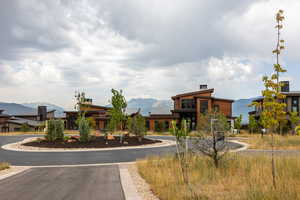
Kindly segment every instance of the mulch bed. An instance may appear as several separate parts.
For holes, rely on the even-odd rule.
[[[37,147],[44,148],[103,148],[118,147],[135,146],[139,146],[147,144],[152,144],[161,142],[162,141],[143,138],[141,142],[140,143],[137,137],[128,137],[124,139],[125,143],[120,143],[120,138],[116,135],[113,140],[108,140],[107,143],[109,144],[106,144],[106,140],[105,140],[104,136],[98,136],[96,137],[92,137],[90,141],[85,143],[77,140],[76,139],[68,142],[66,141],[56,141],[52,142],[42,139],[44,140],[37,140],[22,144],[25,146]]]

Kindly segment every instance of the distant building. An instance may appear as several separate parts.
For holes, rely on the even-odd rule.
[[[54,118],[54,114],[55,110],[47,111],[47,107],[45,106],[38,106],[37,113],[35,114],[31,113],[27,114],[20,114],[22,115],[14,114],[15,115],[4,114],[4,109],[0,110],[0,132],[7,132],[20,131],[22,126],[26,125],[25,124],[29,127],[30,131],[37,131],[42,123],[48,119],[50,119]]]
[[[149,130],[154,131],[156,126],[160,123],[164,123],[166,128],[170,127],[171,121],[174,120],[181,121],[182,119],[186,119],[190,121],[192,129],[196,129],[197,125],[200,120],[201,114],[215,110],[224,114],[227,118],[229,123],[233,124],[234,119],[232,115],[232,104],[235,100],[219,98],[213,96],[214,89],[207,89],[207,85],[200,85],[200,90],[198,91],[180,94],[172,97],[172,99],[174,102],[174,109],[170,111],[173,113],[169,115],[151,115],[148,117],[146,117]]]
[[[299,115],[300,106],[299,102],[300,98],[300,91],[290,91],[290,88],[289,81],[282,81],[281,93],[285,95],[286,96],[285,100],[284,100],[287,106],[286,109],[287,115],[287,119],[289,119],[289,113],[292,112],[297,112]],[[260,116],[263,110],[262,106],[256,106],[255,105],[255,110],[251,112],[249,112],[249,115],[253,115],[258,121],[260,118]],[[255,98],[254,102],[258,102],[262,105],[263,101],[263,98],[261,97],[256,99]]]

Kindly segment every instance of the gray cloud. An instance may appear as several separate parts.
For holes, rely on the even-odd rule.
[[[287,42],[287,53],[283,55],[284,63],[299,62],[298,51],[299,47],[298,36],[300,29],[297,14],[300,7],[300,3],[296,0],[247,0],[241,1],[193,0],[189,1],[173,0],[160,1],[85,0],[55,0],[51,1],[31,0],[12,0],[1,2],[0,15],[1,36],[0,41],[0,92],[8,94],[7,100],[14,98],[15,101],[26,99],[51,101],[71,107],[69,102],[74,90],[79,88],[91,93],[90,95],[98,98],[100,103],[106,103],[110,88],[123,88],[128,98],[144,96],[142,97],[168,98],[177,93],[197,89],[199,83],[207,83],[218,90],[218,95],[230,98],[238,98],[259,95],[260,76],[270,72],[273,58],[271,52],[274,46],[275,36],[273,28],[275,11],[279,8],[283,8],[287,14],[283,35]],[[19,90],[24,92],[20,98]]]

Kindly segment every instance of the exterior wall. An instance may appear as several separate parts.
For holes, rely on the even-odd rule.
[[[54,112],[48,112],[47,115],[47,119],[51,119],[55,118],[55,116]]]
[[[172,120],[175,120],[173,119],[148,119],[149,123],[149,131],[155,131],[155,121],[159,122],[160,124],[160,122],[165,123],[166,121],[169,122],[169,127],[167,128],[171,128],[171,124]]]
[[[88,105],[83,105],[85,106],[80,106],[80,110],[83,111],[103,111],[108,110],[106,108],[96,107]]]
[[[291,112],[292,102],[292,97],[286,97],[287,105],[287,111],[290,112]]]
[[[23,125],[18,124],[10,123],[8,124],[9,128],[9,132],[13,132],[20,131],[20,130],[22,126]],[[36,131],[37,129],[38,128],[30,127],[30,131]]]
[[[213,105],[219,105],[220,111],[222,113],[226,116],[232,116],[232,103],[228,101],[214,100],[212,105],[211,106],[212,109]]]

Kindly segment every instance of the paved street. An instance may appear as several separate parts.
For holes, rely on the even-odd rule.
[[[67,165],[90,164],[109,163],[130,162],[145,158],[151,155],[160,155],[174,153],[175,151],[175,146],[170,146],[168,147],[136,149],[109,150],[101,151],[97,151],[75,152],[33,152],[11,151],[5,150],[0,147],[0,161],[8,162],[13,165],[24,166],[34,166],[57,165]],[[26,136],[0,136],[0,146],[10,143],[21,141],[28,137],[34,137],[33,136]],[[150,136],[150,138],[161,139],[165,139],[174,140],[174,137],[166,136]],[[241,146],[233,143],[229,143],[229,147],[233,149]],[[193,142],[190,142],[192,146]]]
[[[6,179],[0,181],[0,200],[54,200],[58,199],[71,200],[123,200],[124,198],[119,175],[119,170],[117,165],[111,166],[83,167],[75,167],[43,168],[37,168],[31,169]]]

